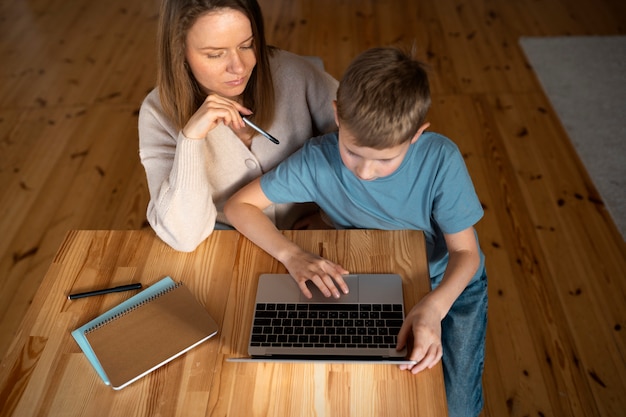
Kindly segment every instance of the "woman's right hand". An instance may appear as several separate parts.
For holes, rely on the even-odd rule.
[[[233,100],[214,94],[210,94],[189,120],[183,129],[183,135],[188,138],[193,139],[204,139],[211,130],[217,126],[220,122],[235,129],[240,129],[246,127],[240,114],[249,115],[253,113],[250,110]]]

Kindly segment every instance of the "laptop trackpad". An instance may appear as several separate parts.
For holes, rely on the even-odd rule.
[[[342,303],[359,303],[359,282],[358,275],[345,275],[343,277],[349,289],[349,293],[345,294],[341,293],[341,289],[337,286],[341,294],[341,297],[337,299],[333,297],[325,297],[315,284],[310,281],[307,281],[307,286],[313,295],[312,299],[307,299],[300,291],[300,301],[303,302]]]

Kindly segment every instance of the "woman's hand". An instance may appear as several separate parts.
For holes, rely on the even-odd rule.
[[[183,129],[183,135],[188,138],[193,139],[203,139],[207,136],[208,132],[215,128],[220,122],[235,129],[241,129],[246,127],[240,114],[248,115],[253,113],[251,111],[235,101],[215,94],[210,94],[189,120]]]

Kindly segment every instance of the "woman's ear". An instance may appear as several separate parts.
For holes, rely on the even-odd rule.
[[[418,130],[415,135],[411,140],[411,144],[415,143],[419,138],[424,131],[430,126],[430,122],[425,122]]]

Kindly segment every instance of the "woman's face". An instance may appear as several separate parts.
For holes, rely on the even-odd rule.
[[[205,93],[215,93],[228,98],[236,98],[242,94],[248,82],[256,63],[256,57],[254,49],[254,41],[250,22],[246,16],[237,10],[225,8],[210,12],[199,17],[187,33],[185,48],[185,54],[186,60],[195,78]]]

